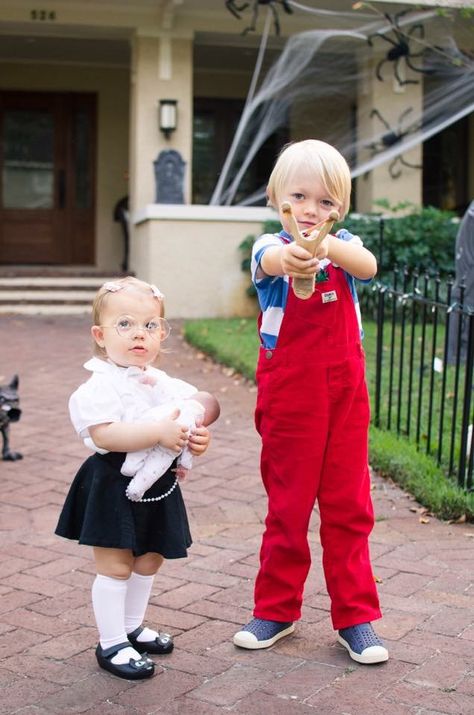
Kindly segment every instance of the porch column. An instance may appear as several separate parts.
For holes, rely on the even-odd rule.
[[[173,149],[178,151],[185,162],[185,182],[184,189],[185,203],[189,203],[191,195],[193,96],[192,80],[193,74],[192,38],[174,37],[163,31],[154,36],[146,35],[141,29],[132,39],[131,102],[130,153],[130,207],[133,212],[155,201],[155,184],[153,163],[162,150]],[[159,99],[177,99],[177,128],[167,140],[159,128]]]
[[[387,134],[392,130],[396,132],[404,131],[412,125],[414,120],[421,110],[423,99],[423,78],[411,72],[409,78],[418,79],[420,84],[400,85],[393,76],[393,67],[384,66],[383,71],[384,81],[380,81],[376,76],[375,69],[380,58],[375,57],[362,74],[365,79],[360,83],[358,96],[357,127],[358,136],[362,143],[358,162],[364,162],[372,156],[372,152],[367,146],[374,138]],[[398,161],[393,168],[394,177],[388,172],[392,159],[357,179],[357,211],[364,212],[381,209],[373,204],[376,200],[385,199],[393,206],[405,200],[417,205],[422,205],[422,170],[410,168]],[[422,146],[421,144],[402,154],[403,159],[414,166],[422,166]],[[378,115],[370,116],[373,109],[377,109],[391,129],[387,129]],[[403,111],[412,108],[403,119],[401,127],[399,121]],[[405,69],[400,66],[400,74]]]

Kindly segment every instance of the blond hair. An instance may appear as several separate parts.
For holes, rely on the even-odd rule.
[[[267,187],[268,204],[278,210],[281,198],[285,188],[296,173],[305,173],[311,175],[322,183],[329,196],[341,205],[341,220],[349,209],[351,189],[351,179],[349,166],[344,158],[336,148],[329,144],[320,140],[309,139],[286,145],[281,152],[271,173]]]
[[[92,319],[93,325],[101,325],[101,317],[104,309],[111,295],[122,290],[131,290],[146,295],[156,297],[159,308],[159,317],[164,318],[164,306],[163,297],[159,290],[153,285],[138,279],[132,276],[125,276],[125,277],[112,280],[103,284],[97,292],[93,301],[92,308]],[[103,357],[106,351],[95,342],[93,350],[95,355]]]

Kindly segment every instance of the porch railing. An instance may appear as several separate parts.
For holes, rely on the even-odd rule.
[[[454,286],[451,280],[442,282],[439,277],[426,274],[411,273],[406,269],[395,269],[391,285],[379,283],[374,285],[371,295],[365,290],[366,307],[373,313],[377,326],[375,365],[373,380],[373,422],[377,427],[403,435],[432,457],[440,467],[464,489],[473,490],[473,468],[472,427],[474,420],[472,395],[474,358],[474,308],[464,304],[465,285]]]

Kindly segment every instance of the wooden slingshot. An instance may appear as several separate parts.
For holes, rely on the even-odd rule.
[[[336,210],[332,210],[325,221],[307,235],[299,231],[298,225],[294,216],[290,202],[285,201],[281,205],[280,210],[285,216],[290,228],[290,231],[296,243],[304,248],[313,256],[319,246],[330,231],[334,223],[340,219],[339,214]],[[315,274],[309,276],[301,276],[293,278],[293,289],[295,296],[301,299],[309,299],[315,290]]]

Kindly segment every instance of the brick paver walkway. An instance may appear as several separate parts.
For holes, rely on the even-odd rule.
[[[96,633],[90,603],[90,589],[94,573],[90,550],[52,535],[69,482],[86,452],[74,434],[67,415],[67,397],[86,375],[81,366],[89,356],[88,320],[80,317],[7,317],[0,318],[0,370],[3,382],[18,371],[23,412],[21,421],[11,427],[12,447],[24,453],[22,462],[1,462],[0,531],[0,712],[27,715],[82,713],[98,715],[142,713],[213,715],[230,712],[246,715],[372,715],[439,714],[466,715],[474,713],[474,525],[450,525],[431,518],[422,524],[413,500],[390,483],[375,476],[373,492],[377,518],[371,544],[385,618],[376,625],[391,651],[389,663],[371,667],[354,664],[335,640],[329,617],[329,604],[321,574],[316,511],[311,536],[315,561],[307,584],[303,617],[295,633],[267,651],[241,651],[231,644],[232,633],[250,616],[265,502],[258,472],[259,442],[253,428],[254,389],[184,344],[175,325],[163,368],[217,394],[223,408],[210,451],[199,460],[183,486],[194,538],[188,559],[165,563],[155,583],[148,615],[149,623],[174,633],[174,654],[158,661],[156,678],[136,683],[120,680],[97,668],[94,655]]]

